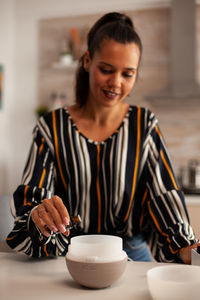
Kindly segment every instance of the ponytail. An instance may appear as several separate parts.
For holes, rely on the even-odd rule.
[[[89,74],[84,68],[83,64],[84,54],[80,59],[78,69],[76,75],[75,95],[76,99],[76,103],[81,107],[86,103],[88,97],[89,87]]]

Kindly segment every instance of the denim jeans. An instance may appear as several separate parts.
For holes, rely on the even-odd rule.
[[[123,248],[124,250],[127,254],[129,258],[135,261],[148,261],[148,262],[152,261],[152,257],[147,245],[147,244],[144,240],[141,234],[139,234],[131,238],[124,238],[123,241]]]

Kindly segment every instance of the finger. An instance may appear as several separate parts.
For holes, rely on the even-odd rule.
[[[46,227],[44,222],[39,215],[37,210],[34,210],[32,213],[31,217],[33,222],[34,222],[34,223],[39,229],[44,236],[48,237],[50,236],[50,232]]]
[[[187,248],[182,248],[179,253],[180,255],[181,260],[186,264],[191,264],[191,248],[189,247],[185,247]]]
[[[70,217],[68,211],[63,202],[61,198],[57,196],[55,196],[51,199],[53,199],[54,206],[55,206],[59,213],[61,218],[64,225],[69,225],[70,221]]]
[[[47,213],[45,214],[44,212],[44,218],[43,218],[45,221],[47,226],[51,229],[55,226],[54,225],[63,233],[66,232],[65,224],[64,224],[59,211],[54,205],[54,203],[53,198],[51,199],[45,199],[43,200],[43,204]],[[63,201],[59,198],[60,200],[58,201]]]
[[[67,230],[62,234],[68,237],[70,233],[70,230]]]
[[[53,214],[52,211],[55,210],[51,202],[52,202],[51,199],[44,199],[43,203],[42,204],[38,206],[38,214],[40,218],[41,218],[44,223],[46,227],[48,227],[50,231],[56,232],[61,229],[59,228],[58,230],[58,228],[55,215],[56,215],[56,210]],[[58,217],[59,219],[59,214],[57,214],[57,219],[59,225]]]
[[[196,247],[200,246],[200,243],[199,242],[195,243],[195,244],[191,246],[191,249],[198,248]]]
[[[41,216],[41,211],[39,214],[38,209],[32,212],[31,217],[36,226],[38,227],[41,232],[44,236],[49,237],[50,235],[50,231],[48,229],[46,224],[43,220]],[[65,229],[65,232],[63,234],[68,237],[70,233],[70,231]],[[52,231],[56,232],[59,229],[54,230],[54,229],[51,224],[48,224],[48,227],[51,228]],[[43,217],[44,219],[44,216]]]
[[[192,246],[188,246],[184,248],[180,249],[179,253],[180,257],[184,263],[189,264],[191,264],[191,249],[198,248],[196,247],[200,245],[199,241],[198,243],[193,244]]]
[[[37,209],[38,215],[39,217],[42,222],[41,222],[43,227],[44,226],[48,227],[50,231],[57,232],[58,230],[58,229],[54,221],[51,217],[51,216],[48,211],[47,211],[45,206],[44,204],[40,204]]]
[[[45,207],[41,204],[39,204],[36,211],[37,211],[38,214],[41,219],[43,218],[45,211],[46,213]]]

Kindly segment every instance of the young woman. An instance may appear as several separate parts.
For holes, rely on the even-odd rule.
[[[142,51],[142,44],[131,20],[128,16],[118,13],[110,13],[105,15],[96,22],[88,34],[88,49],[81,59],[76,80],[76,97],[74,106],[61,108],[46,115],[39,120],[34,131],[33,142],[24,172],[22,182],[15,192],[12,203],[12,211],[15,218],[15,225],[13,231],[8,235],[7,242],[13,249],[24,252],[31,256],[66,255],[69,240],[72,236],[82,234],[108,234],[117,235],[123,238],[124,248],[131,259],[151,261],[151,255],[158,261],[175,262],[182,261],[190,263],[190,249],[198,244],[190,225],[183,195],[178,187],[158,124],[157,120],[152,112],[144,108],[129,105],[124,101],[134,87],[137,77]],[[80,214],[82,221],[79,227],[70,231],[65,228],[70,222],[70,217]]]

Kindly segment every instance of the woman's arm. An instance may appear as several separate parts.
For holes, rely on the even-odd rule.
[[[189,262],[185,255],[191,247],[195,246],[198,241],[195,236],[189,221],[189,218],[183,194],[179,189],[166,148],[165,144],[156,119],[152,113],[148,135],[146,141],[145,147],[147,147],[145,164],[144,168],[145,172],[147,189],[148,191],[146,199],[146,207],[148,211],[148,214],[155,231],[154,238],[157,241],[152,244],[152,249],[155,255],[155,258],[160,261],[179,261],[179,257],[185,262]]]
[[[61,255],[67,247],[68,242],[66,236],[61,233],[53,236],[46,244],[40,245],[33,234],[35,223],[38,225],[35,207],[42,204],[44,199],[48,203],[48,199],[53,197],[54,193],[54,187],[56,174],[55,172],[53,146],[51,143],[51,139],[48,130],[44,130],[45,126],[40,125],[40,121],[34,131],[34,136],[33,140],[25,168],[24,170],[21,184],[14,193],[11,208],[15,223],[13,229],[7,237],[7,242],[10,247],[17,251],[26,253],[27,255],[36,256]],[[41,133],[40,127],[42,126],[43,130],[43,133]],[[34,222],[32,222],[32,213],[34,217]],[[40,229],[42,229],[40,225]]]

